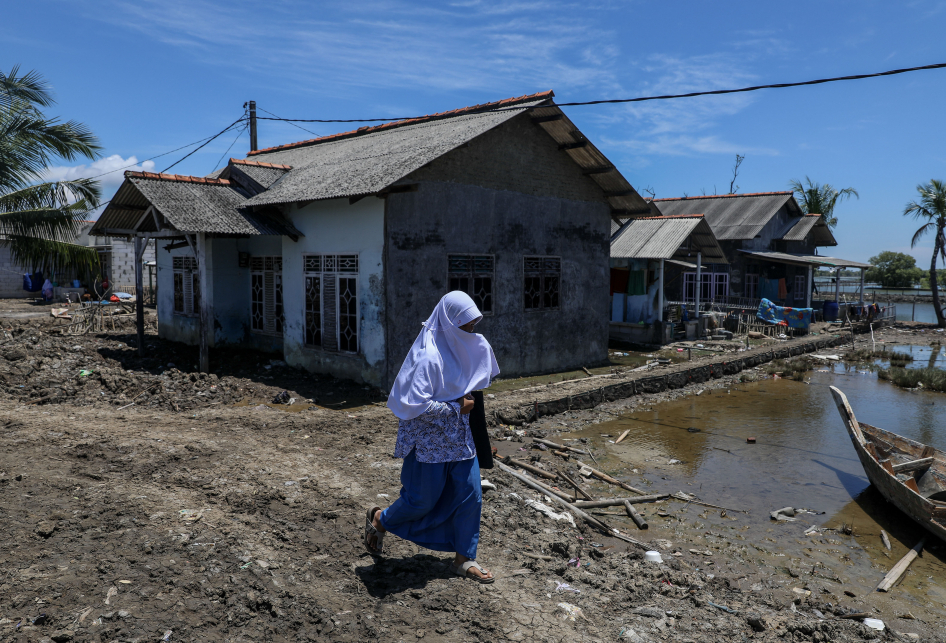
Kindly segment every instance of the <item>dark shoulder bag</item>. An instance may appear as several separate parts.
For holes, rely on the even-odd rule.
[[[470,414],[469,419],[472,436],[475,446],[480,469],[489,469],[493,468],[493,463],[492,450],[487,430],[485,411],[484,396],[483,391],[472,391],[471,395],[474,401],[474,406]]]

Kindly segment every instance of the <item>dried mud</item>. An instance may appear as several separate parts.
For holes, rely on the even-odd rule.
[[[844,597],[837,588],[803,572],[787,581],[762,567],[748,544],[699,520],[687,524],[651,513],[651,530],[631,533],[663,552],[665,564],[644,563],[639,549],[581,526],[574,527],[537,514],[512,496],[539,498],[500,470],[483,472],[498,488],[485,493],[479,560],[498,576],[494,585],[483,586],[447,573],[450,557],[389,536],[385,558],[374,560],[360,544],[365,508],[390,503],[398,494],[400,461],[391,457],[397,424],[373,392],[353,383],[315,377],[271,364],[264,355],[215,356],[224,374],[215,379],[170,371],[166,363],[190,364],[190,349],[148,337],[150,357],[138,360],[131,333],[59,340],[40,323],[6,327],[0,350],[0,365],[6,368],[0,407],[0,511],[5,529],[0,551],[0,640],[7,641],[526,641],[579,641],[914,640],[894,631],[917,632],[926,640],[942,636],[937,622],[899,621],[885,613],[888,629],[881,633],[836,615],[870,608],[869,601]],[[280,389],[321,405],[298,405],[291,412],[265,405]],[[695,392],[684,389],[634,398],[633,405]],[[583,414],[586,423],[621,410],[618,402]],[[508,454],[529,434],[496,443]],[[583,614],[571,621],[561,603],[579,606]],[[551,417],[526,430],[551,433]],[[604,484],[589,487],[600,497],[610,492]],[[26,351],[28,355],[8,360],[7,351]],[[675,516],[674,503],[665,503],[661,512]],[[527,557],[526,551],[552,557],[549,561]],[[135,396],[156,383],[160,392]],[[92,370],[96,375],[77,376],[76,369]],[[496,437],[515,431],[500,425]]]

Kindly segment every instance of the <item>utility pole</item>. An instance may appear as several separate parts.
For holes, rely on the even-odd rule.
[[[256,102],[252,100],[248,102],[249,108],[250,147],[250,151],[257,151],[258,147],[257,140],[257,121]]]

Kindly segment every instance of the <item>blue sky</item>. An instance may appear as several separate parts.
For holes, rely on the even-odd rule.
[[[42,72],[54,87],[58,103],[49,113],[86,122],[102,140],[105,157],[91,166],[54,167],[51,176],[87,176],[137,162],[136,169],[162,170],[187,150],[142,163],[146,159],[218,132],[243,114],[243,102],[254,98],[262,110],[293,118],[399,117],[430,113],[553,88],[560,102],[695,91],[870,72],[946,61],[946,1],[903,2],[690,2],[594,1],[577,3],[534,0],[431,2],[212,2],[205,0],[158,0],[73,2],[34,0],[5,7],[0,63],[7,72],[15,64]],[[790,179],[804,177],[858,190],[860,197],[837,207],[839,247],[825,252],[862,261],[882,250],[910,251],[910,235],[919,225],[901,216],[918,183],[946,176],[942,110],[946,102],[946,69],[833,85],[621,106],[570,107],[567,114],[643,194],[646,187],[664,197],[728,192],[735,154],[746,155],[736,183],[740,192],[785,190]],[[232,132],[215,141],[171,171],[204,175],[226,156],[244,156],[249,137]],[[354,126],[319,124],[292,125],[263,121],[259,133],[261,148],[345,130]],[[928,268],[933,240],[911,252]],[[122,180],[118,171],[103,178],[108,197]]]

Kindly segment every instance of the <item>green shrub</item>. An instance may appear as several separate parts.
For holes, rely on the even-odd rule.
[[[877,374],[880,379],[887,380],[902,388],[916,388],[920,385],[925,388],[935,391],[946,392],[946,370],[936,368],[908,369],[893,367],[889,369],[883,369]]]

